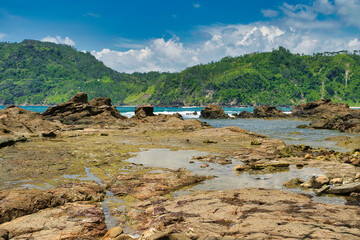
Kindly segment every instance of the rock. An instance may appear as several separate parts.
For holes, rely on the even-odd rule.
[[[12,107],[7,107],[0,111],[0,131],[0,135],[6,137],[27,136],[39,134],[45,131],[53,131],[61,128],[61,124],[59,123],[48,121],[39,113],[26,110],[15,106],[10,106]]]
[[[191,240],[191,238],[187,237],[185,234],[181,233],[174,233],[169,236],[169,240]]]
[[[292,109],[291,111],[294,116],[301,117],[309,117],[313,119],[309,126],[302,126],[308,128],[313,128],[326,129],[337,130],[343,132],[360,132],[360,110],[350,109],[347,104],[339,103],[333,103],[328,99],[324,100],[321,100],[300,105]]]
[[[305,159],[312,159],[313,158],[311,154],[306,154],[305,157]]]
[[[250,118],[254,117],[254,114],[250,112],[246,111],[243,111],[238,114],[234,114],[232,115],[236,118]]]
[[[217,141],[211,140],[203,140],[203,143],[208,143],[206,144],[213,143],[217,143]]]
[[[48,132],[44,132],[42,133],[42,137],[55,138],[56,137],[56,133],[52,131]]]
[[[170,235],[172,232],[172,230],[164,232],[159,232],[152,235],[146,238],[146,240],[166,240],[170,239]]]
[[[209,104],[209,105],[202,109],[201,111],[200,118],[209,119],[226,119],[230,118],[229,115],[225,114],[225,113],[221,106],[213,104]]]
[[[310,196],[303,194],[297,194],[273,189],[245,188],[244,189],[215,191],[197,191],[191,194],[183,195],[173,198],[165,198],[160,201],[149,201],[137,204],[134,208],[137,213],[134,217],[134,221],[140,221],[138,227],[144,230],[155,228],[163,232],[174,229],[182,231],[186,230],[189,237],[194,235],[194,239],[291,239],[299,239],[299,236],[306,236],[312,239],[330,239],[356,239],[360,234],[358,217],[359,208],[355,206],[338,205],[321,203],[313,201]],[[163,208],[164,215],[153,215],[153,208]],[[182,222],[174,218],[183,218]],[[171,238],[165,235],[163,239]],[[346,225],[346,231],[343,230]]]
[[[5,146],[10,146],[16,143],[13,139],[4,137],[0,137],[0,148],[7,147]]]
[[[107,233],[106,233],[102,239],[103,240],[112,240],[119,236],[123,233],[123,229],[119,226],[111,228]]]
[[[245,167],[247,166],[240,164],[238,164],[234,166],[233,170],[236,172],[240,172],[244,171],[250,167]]]
[[[360,182],[353,182],[355,183],[344,184],[340,186],[335,186],[330,189],[329,188],[329,193],[331,194],[348,195],[353,192],[359,192],[360,190]]]
[[[330,186],[328,185],[323,185],[316,193],[316,195],[320,195],[326,193],[330,188]]]
[[[9,232],[8,231],[4,229],[0,229],[0,240],[8,240],[9,238]]]
[[[74,103],[88,103],[88,97],[86,93],[82,92],[79,92],[77,93],[73,96],[70,98],[69,102]]]
[[[287,168],[291,165],[290,164],[289,162],[271,162],[267,163],[263,163],[253,164],[249,167],[251,167],[251,169],[258,170],[264,169],[269,167],[278,168]]]
[[[330,184],[334,185],[337,184],[342,184],[343,180],[342,178],[334,178],[330,180]]]
[[[355,179],[360,179],[360,173],[358,173],[355,175]]]
[[[296,188],[300,186],[300,185],[304,183],[304,180],[303,180],[299,178],[296,178],[292,179],[284,183],[283,186],[287,188]]]
[[[42,115],[48,120],[58,120],[64,124],[72,125],[85,124],[97,124],[106,122],[106,124],[118,122],[116,121],[121,120],[128,119],[120,113],[116,108],[117,107],[111,105],[111,100],[108,98],[95,98],[89,102],[88,102],[86,93],[78,93],[67,102],[54,106],[48,108]]]
[[[146,105],[142,105],[136,108],[135,109],[135,117],[140,118],[145,118],[149,116],[155,116],[153,112],[154,108],[152,105],[148,104]]]
[[[320,184],[322,185],[330,183],[329,182],[329,178],[323,175],[319,175],[321,176],[317,177],[315,181]]]
[[[210,165],[205,163],[200,166],[202,168],[206,168]]]
[[[277,109],[276,107],[267,105],[261,105],[263,106],[256,107],[254,110],[254,117],[259,118],[277,117],[278,119],[279,117],[281,118],[289,116],[285,114],[281,109]]]
[[[0,229],[2,229],[9,232],[9,239],[39,239],[43,240],[64,239],[98,239],[106,233],[106,228],[104,215],[99,204],[90,204],[80,202],[76,203],[70,203],[54,208],[43,209],[35,213],[20,217],[0,225]]]
[[[263,143],[261,141],[257,140],[253,140],[252,142],[251,140],[251,145],[260,145]]]
[[[37,212],[42,209],[59,206],[69,202],[82,201],[101,201],[104,197],[105,194],[104,189],[95,183],[81,183],[77,184],[69,183],[59,188],[51,189],[44,191],[37,189],[24,189],[6,190],[0,192],[0,223],[7,222],[19,217]]]

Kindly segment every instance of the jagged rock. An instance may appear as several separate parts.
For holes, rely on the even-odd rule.
[[[328,99],[325,100],[321,100],[300,105],[292,109],[291,111],[294,116],[301,117],[310,117],[315,119],[308,125],[301,125],[297,128],[309,128],[326,129],[337,130],[343,132],[360,132],[360,110],[350,109],[347,104],[339,103],[333,103]]]
[[[0,135],[4,136],[13,137],[20,135],[24,135],[39,134],[46,131],[58,131],[61,127],[61,123],[48,121],[39,113],[26,110],[16,106],[12,105],[7,107],[0,111]]]
[[[213,104],[209,104],[209,105],[202,109],[201,111],[200,118],[209,119],[226,119],[230,118],[229,115],[225,114],[225,113],[221,106]]]
[[[119,226],[115,227],[114,227],[109,230],[108,231],[104,236],[102,239],[103,240],[113,240],[118,238],[116,237],[118,237],[123,233],[123,229]]]
[[[56,137],[56,133],[52,131],[48,132],[44,132],[42,133],[42,137],[55,138]]]
[[[153,112],[154,108],[152,105],[148,104],[146,105],[142,105],[136,108],[135,109],[135,117],[140,118],[145,118],[149,116],[155,116]]]
[[[279,117],[283,118],[289,116],[285,114],[281,109],[277,109],[276,107],[267,105],[261,105],[263,106],[256,107],[254,110],[254,117],[259,118],[275,117]]]
[[[115,122],[118,120],[123,120],[127,118],[119,113],[116,107],[111,105],[111,99],[103,97],[99,98],[95,98],[89,102],[88,102],[86,93],[78,93],[67,102],[54,106],[50,107],[42,114],[46,119],[51,120],[58,120],[65,124],[96,124],[104,122],[107,123]]]
[[[254,117],[254,114],[248,111],[243,111],[238,114],[234,114],[232,115],[236,118],[250,118]]]
[[[296,188],[300,186],[300,185],[304,183],[304,180],[303,180],[299,178],[296,178],[292,179],[284,183],[283,186],[287,188]]]
[[[79,92],[77,93],[73,96],[72,96],[68,102],[75,103],[88,103],[88,97],[86,93],[82,92]]]

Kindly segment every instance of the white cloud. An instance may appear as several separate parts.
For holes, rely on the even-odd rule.
[[[0,33],[0,39],[2,39],[6,37],[8,35],[4,33]]]
[[[196,3],[192,5],[194,6],[192,7],[196,8],[200,8],[202,6],[200,4]]]
[[[82,16],[87,17],[99,18],[100,16],[101,15],[92,12],[88,12],[86,13]]]
[[[273,17],[277,17],[279,14],[279,12],[275,10],[269,9],[262,9],[261,12],[262,12],[264,17],[268,17],[272,18]]]
[[[358,0],[335,0],[335,7],[336,5],[338,16],[339,14],[347,25],[355,26],[359,28],[360,28],[360,1]]]
[[[197,28],[198,35],[206,36],[205,40],[187,45],[181,42],[179,38],[175,37],[169,40],[161,38],[153,39],[145,43],[134,43],[128,40],[123,40],[124,48],[127,44],[133,49],[126,51],[115,51],[107,49],[97,52],[93,50],[92,54],[106,65],[120,72],[128,72],[167,71],[171,72],[180,71],[187,67],[202,63],[219,60],[226,56],[237,56],[249,53],[269,51],[282,46],[294,53],[309,54],[320,52],[346,50],[360,50],[360,44],[359,35],[350,31],[346,31],[344,23],[350,26],[360,26],[360,0],[315,0],[309,5],[300,4],[294,5],[285,3],[279,7],[281,14],[277,11],[262,10],[263,14],[274,18],[266,22],[257,22],[248,24],[216,25]]]
[[[42,39],[41,40],[41,41],[46,42],[50,42],[58,44],[64,44],[72,46],[75,46],[75,42],[68,37],[66,37],[63,39],[59,36],[54,37],[48,36]]]

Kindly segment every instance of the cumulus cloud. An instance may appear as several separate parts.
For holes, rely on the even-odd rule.
[[[305,54],[311,54],[317,52],[348,50],[360,50],[360,41],[358,36],[350,31],[345,31],[344,22],[348,26],[360,26],[360,0],[315,0],[309,5],[301,4],[293,5],[284,2],[277,10],[262,10],[263,15],[273,18],[266,22],[257,22],[248,24],[216,25],[196,28],[200,36],[206,36],[206,40],[186,45],[177,37],[167,40],[160,38],[153,39],[145,43],[134,45],[132,49],[125,51],[116,51],[107,49],[97,52],[92,50],[92,54],[106,65],[118,71],[130,73],[134,72],[161,71],[171,72],[180,71],[187,67],[219,60],[226,56],[237,56],[249,53],[270,51],[282,46],[294,53]],[[132,47],[131,42],[126,40],[124,46]]]
[[[64,44],[72,46],[75,46],[75,42],[71,39],[68,37],[66,37],[63,39],[59,36],[54,37],[48,36],[42,39],[41,40],[41,41],[46,42],[50,42],[58,44]]]

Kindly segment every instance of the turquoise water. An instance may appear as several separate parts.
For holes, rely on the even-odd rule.
[[[210,120],[201,120],[206,122],[215,127],[237,126],[250,131],[265,135],[271,138],[281,139],[287,144],[304,144],[316,147],[323,147],[338,151],[345,152],[349,150],[337,146],[335,142],[325,141],[325,138],[329,137],[342,135],[343,136],[355,136],[356,134],[341,133],[341,132],[329,130],[301,129],[296,128],[297,125],[308,124],[309,122],[290,119],[274,119],[270,120],[260,119],[224,119]],[[155,107],[153,111],[157,114],[161,113],[164,114],[172,114],[178,112],[185,118],[198,118],[202,107],[185,107],[181,108],[169,107]],[[121,114],[130,117],[134,115],[135,107],[117,107]],[[253,108],[224,108],[224,111],[228,114],[239,113],[245,110],[253,113]],[[49,106],[20,106],[24,109],[37,112],[44,112]],[[289,112],[291,108],[280,108],[285,112]],[[6,107],[4,106],[0,106],[0,110]],[[193,115],[195,111],[197,114]]]

